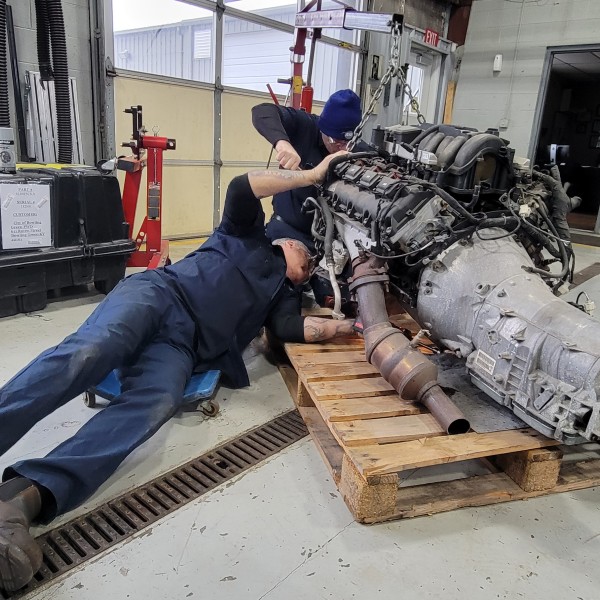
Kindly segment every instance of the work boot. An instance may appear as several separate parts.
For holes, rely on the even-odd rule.
[[[29,479],[18,477],[0,485],[0,587],[9,592],[16,591],[29,583],[42,564],[42,551],[29,532],[30,523],[39,515],[41,507],[41,496],[39,490]]]

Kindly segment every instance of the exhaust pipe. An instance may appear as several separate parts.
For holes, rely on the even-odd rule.
[[[451,401],[437,383],[437,367],[421,353],[411,347],[408,339],[397,329],[390,324],[386,310],[383,286],[388,279],[383,262],[373,256],[362,262],[358,258],[353,264],[353,279],[352,288],[356,293],[363,326],[363,333],[367,360],[379,370],[384,379],[392,385],[403,398],[424,404],[444,430],[451,435],[465,433],[470,430],[470,424],[463,414]]]

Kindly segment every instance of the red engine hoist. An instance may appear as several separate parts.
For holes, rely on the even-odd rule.
[[[176,149],[176,140],[155,135],[148,135],[142,123],[142,105],[137,105],[123,111],[132,115],[133,129],[131,140],[121,145],[132,149],[133,156],[118,158],[117,169],[125,171],[125,180],[122,197],[125,220],[129,225],[129,236],[133,237],[135,217],[143,170],[147,169],[147,199],[146,214],[135,238],[136,249],[130,257],[127,266],[132,267],[146,267],[150,269],[164,266],[169,261],[169,241],[161,238],[163,155],[163,151]],[[145,250],[141,249],[145,243]]]
[[[334,0],[340,7],[329,10],[321,10],[322,0],[311,0],[295,17],[295,43],[291,49],[292,75],[291,80],[279,80],[280,83],[291,83],[292,108],[302,109],[309,113],[312,112],[313,91],[312,84],[312,74],[317,40],[321,38],[321,33],[323,28],[348,29],[356,29],[386,33],[390,33],[394,25],[402,27],[403,15],[398,13],[377,13],[356,11],[339,0]],[[309,28],[312,32],[306,85],[303,79],[303,67],[306,50],[306,42]],[[339,41],[339,47],[351,47],[345,42]]]

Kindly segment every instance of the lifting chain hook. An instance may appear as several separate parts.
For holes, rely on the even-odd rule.
[[[400,58],[400,45],[401,33],[400,24],[394,23],[392,27],[392,43],[390,57],[390,61],[377,89],[372,95],[368,106],[360,122],[353,133],[352,137],[347,146],[348,151],[352,152],[361,135],[366,122],[373,113],[376,107],[385,87],[395,75],[399,78],[405,92],[409,98],[411,106],[416,113],[418,122],[421,124],[425,123],[425,119],[420,110],[419,104],[417,99],[406,79],[399,64]]]

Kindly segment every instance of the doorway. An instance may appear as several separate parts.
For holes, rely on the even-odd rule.
[[[567,217],[572,229],[591,234],[600,234],[599,210],[600,206],[600,46],[556,47],[548,50],[538,109],[530,153],[536,165],[541,168],[554,164],[558,165],[563,182],[568,188],[568,195],[581,197],[581,205]],[[600,238],[593,244],[600,245]]]
[[[428,123],[442,123],[448,81],[452,72],[454,44],[441,36],[435,46],[426,43],[424,31],[405,23],[400,43],[400,66],[408,65],[407,78],[413,92],[417,98],[421,112]],[[363,139],[369,141],[374,127],[379,126],[383,128],[400,125],[415,125],[417,121],[417,113],[411,110],[410,103],[398,78],[394,78],[384,89],[381,100],[363,130]],[[363,105],[367,106],[371,96],[380,85],[380,78],[387,67],[390,59],[390,36],[386,34],[369,32],[369,54],[366,60],[361,86],[363,95]],[[381,73],[373,77],[372,65],[375,55],[381,68]]]
[[[438,115],[436,114],[438,94],[440,87],[440,67],[442,60],[442,56],[426,48],[420,48],[413,44],[410,54],[407,73],[407,81],[419,104],[420,110],[427,122],[439,122]],[[413,109],[408,95],[404,95],[398,122],[410,125],[418,125],[417,114]]]

